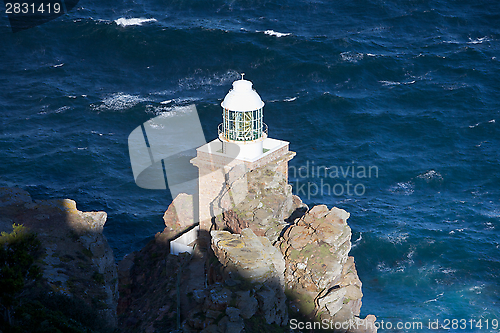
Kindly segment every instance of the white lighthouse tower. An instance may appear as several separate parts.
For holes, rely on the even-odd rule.
[[[198,148],[196,157],[190,161],[199,169],[198,188],[198,195],[200,231],[209,232],[213,226],[213,218],[226,210],[234,208],[227,205],[221,198],[226,190],[232,185],[231,198],[231,205],[235,206],[245,200],[247,187],[244,181],[248,172],[272,162],[278,164],[278,169],[287,182],[288,174],[288,161],[295,157],[295,152],[288,151],[289,142],[273,139],[268,137],[267,125],[263,122],[263,111],[264,103],[259,95],[252,87],[252,82],[244,79],[244,73],[241,79],[233,82],[233,87],[225,97],[221,104],[223,121],[218,128],[218,138]],[[235,181],[239,182],[238,186],[234,186]]]

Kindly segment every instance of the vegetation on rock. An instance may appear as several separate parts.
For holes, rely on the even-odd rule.
[[[0,332],[9,333],[55,333],[59,332],[70,333],[108,333],[112,331],[97,312],[80,299],[53,292],[43,279],[41,269],[38,264],[42,259],[43,250],[40,241],[35,233],[30,232],[24,225],[14,224],[12,233],[1,232],[0,239],[0,308],[4,313],[0,320]]]

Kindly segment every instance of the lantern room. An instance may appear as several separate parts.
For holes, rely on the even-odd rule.
[[[263,120],[263,109],[264,103],[257,92],[252,87],[252,82],[244,79],[244,74],[242,74],[242,79],[233,82],[233,87],[225,97],[221,105],[223,109],[223,121],[219,126],[218,130],[219,138],[223,144],[223,153],[235,154],[241,157],[252,158],[263,154],[263,141],[267,136],[267,127]]]

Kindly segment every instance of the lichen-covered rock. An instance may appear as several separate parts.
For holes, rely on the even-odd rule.
[[[239,234],[232,234],[227,231],[211,231],[212,243],[212,249],[221,263],[225,268],[227,275],[236,274],[240,277],[247,279],[251,282],[265,282],[271,279],[279,281],[284,281],[283,274],[285,267],[282,254],[276,248],[272,246],[267,238],[256,236],[251,229],[245,229]]]
[[[228,230],[235,234],[246,228],[250,228],[257,236],[265,236],[274,244],[278,239],[283,228],[287,226],[285,220],[292,216],[295,218],[300,216],[306,206],[298,197],[293,195],[291,185],[287,184],[286,175],[280,171],[283,159],[289,159],[288,154],[279,159],[246,173],[238,166],[226,171],[227,175],[226,188],[213,203],[214,211],[223,211],[215,220],[214,230]],[[233,199],[240,193],[244,193],[246,198]]]
[[[303,314],[314,316],[329,320],[343,321],[354,320],[354,316],[358,316],[360,311],[362,294],[361,289],[361,283],[357,275],[353,258],[348,256],[351,246],[351,230],[346,221],[350,214],[345,211],[334,207],[330,210],[324,205],[315,206],[301,217],[295,220],[295,224],[288,227],[277,244],[284,256],[286,265],[285,278],[290,297],[296,308],[301,309]]]

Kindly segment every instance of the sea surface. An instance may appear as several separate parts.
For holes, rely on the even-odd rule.
[[[220,102],[243,71],[266,103],[263,115],[271,137],[288,141],[297,155],[290,163],[290,184],[308,205],[323,204],[340,207],[350,212],[354,256],[364,291],[362,316],[372,313],[387,325],[379,332],[499,332],[500,310],[500,1],[478,1],[368,0],[336,1],[167,0],[103,1],[81,0],[71,12],[51,22],[13,34],[3,11],[0,17],[0,186],[17,186],[30,192],[34,198],[74,198],[81,211],[105,210],[109,215],[104,231],[118,261],[129,252],[139,249],[164,228],[162,216],[172,199],[169,191],[141,189],[135,184],[128,151],[128,135],[145,121],[185,105],[196,105],[206,139],[215,139],[222,116]],[[423,329],[395,328],[397,323],[423,322]],[[427,327],[438,320],[438,330]]]

